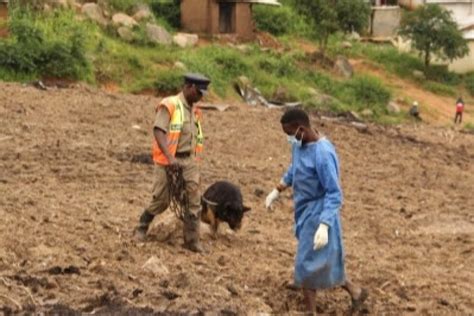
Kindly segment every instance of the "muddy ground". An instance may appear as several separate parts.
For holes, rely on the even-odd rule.
[[[293,218],[290,192],[286,192],[271,214],[263,208],[264,197],[275,185],[290,159],[289,148],[279,126],[280,111],[235,104],[227,112],[205,111],[206,155],[202,164],[203,188],[217,180],[227,179],[241,186],[246,203],[253,208],[246,218],[242,230],[236,234],[224,228],[216,241],[203,226],[203,242],[208,251],[205,255],[190,253],[183,249],[180,225],[170,212],[155,220],[147,243],[137,243],[130,237],[142,209],[149,203],[154,167],[147,163],[151,142],[150,129],[157,100],[152,97],[111,94],[83,86],[43,91],[27,86],[0,83],[0,313],[54,311],[60,314],[89,313],[223,314],[294,313],[303,310],[301,295],[287,286],[292,279],[292,267],[296,243],[292,231]],[[474,136],[453,130],[417,125],[390,127],[371,126],[364,132],[344,123],[318,119],[315,115],[312,122],[335,143],[340,156],[345,203],[342,212],[348,276],[370,290],[370,297],[361,312],[376,315],[384,314],[469,315],[474,314],[474,188]],[[341,289],[318,293],[319,311],[328,314],[346,314],[351,300]],[[153,272],[142,267],[153,256],[156,264]]]

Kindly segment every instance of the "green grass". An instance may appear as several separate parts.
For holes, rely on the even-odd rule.
[[[469,132],[474,133],[474,124],[472,123],[467,123],[464,125],[464,129]]]
[[[467,90],[471,96],[474,96],[474,73],[469,73],[471,74],[467,74],[464,79],[465,85],[465,86]]]
[[[431,81],[427,81],[422,85],[424,89],[425,89],[436,94],[445,96],[456,97],[457,93],[456,89],[451,86]]]
[[[424,68],[423,62],[415,55],[398,51],[398,49],[390,45],[379,45],[367,43],[352,42],[353,47],[348,52],[349,57],[365,58],[375,62],[383,66],[388,71],[404,78],[413,78],[413,70],[423,71]]]

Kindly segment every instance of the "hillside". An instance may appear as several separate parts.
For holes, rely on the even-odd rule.
[[[269,100],[286,101],[299,101],[304,105],[325,113],[342,114],[355,111],[364,120],[386,124],[411,122],[407,112],[413,101],[419,101],[424,122],[441,126],[452,126],[455,99],[462,94],[467,106],[463,124],[458,127],[471,130],[474,125],[472,105],[474,100],[469,91],[474,85],[474,76],[468,75],[463,77],[449,72],[443,67],[434,66],[425,70],[417,55],[402,53],[390,46],[365,43],[338,34],[330,38],[325,58],[321,59],[316,44],[298,33],[276,37],[264,32],[258,32],[255,42],[241,42],[237,36],[198,37],[197,35],[180,33],[171,24],[177,19],[156,1],[151,1],[149,6],[136,6],[133,1],[115,1],[93,3],[65,2],[69,9],[51,8],[35,11],[11,10],[9,23],[10,37],[0,41],[0,80],[18,82],[42,80],[47,84],[85,82],[108,91],[164,96],[180,89],[182,73],[190,71],[203,73],[213,79],[211,100],[221,102],[239,99],[232,86],[243,76]],[[346,76],[336,65],[342,57],[353,70],[353,75]],[[421,80],[412,74],[422,72],[426,72],[426,78]],[[389,103],[395,103],[400,112],[390,110]],[[258,17],[267,12],[260,10]]]
[[[181,248],[181,232],[174,216],[170,212],[154,222],[150,242],[137,243],[131,239],[132,230],[143,207],[147,204],[153,178],[153,166],[139,162],[150,153],[150,130],[156,98],[106,92],[82,85],[44,91],[27,86],[0,83],[0,92],[0,294],[0,311],[40,311],[106,313],[206,314],[212,312],[223,315],[296,312],[302,310],[301,294],[286,287],[291,280],[295,241],[292,232],[293,218],[290,193],[286,194],[273,213],[268,213],[263,206],[263,198],[279,178],[289,160],[289,149],[278,122],[281,111],[235,103],[225,112],[205,111],[206,154],[202,166],[204,187],[217,180],[228,179],[241,187],[246,203],[252,207],[239,234],[224,229],[217,240],[212,240],[204,227],[203,240],[209,253],[204,255],[191,254]],[[341,160],[345,202],[342,212],[348,274],[370,290],[370,296],[363,311],[373,314],[426,314],[447,315],[472,313],[473,272],[466,264],[473,261],[474,227],[472,188],[474,184],[474,139],[471,135],[428,126],[383,127],[371,124],[366,132],[361,132],[346,123],[312,117],[312,122],[336,144]],[[340,289],[318,294],[319,310],[326,314],[341,314],[348,311],[350,300]],[[153,274],[141,267],[154,255],[165,267]]]

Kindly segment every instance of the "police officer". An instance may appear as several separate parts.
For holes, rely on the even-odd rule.
[[[200,181],[200,173],[197,161],[202,151],[203,143],[203,135],[201,125],[201,112],[195,105],[206,94],[210,80],[200,74],[185,74],[184,79],[184,84],[181,92],[177,95],[164,98],[157,107],[153,131],[154,136],[153,149],[153,158],[156,168],[156,173],[151,202],[140,217],[138,225],[135,229],[135,238],[144,242],[150,224],[156,215],[160,214],[168,208],[170,199],[166,171],[167,166],[173,168],[179,166],[183,168],[183,175],[186,185],[186,189],[189,201],[189,206],[184,212],[184,247],[195,252],[202,252],[199,239],[200,212],[201,210],[199,185]]]

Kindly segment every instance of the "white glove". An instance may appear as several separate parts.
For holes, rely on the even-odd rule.
[[[272,203],[276,200],[277,200],[279,196],[279,192],[277,189],[273,189],[267,196],[265,202],[265,206],[267,209],[271,209]]]
[[[329,228],[327,224],[321,223],[318,228],[315,234],[314,239],[314,250],[318,250],[326,246],[328,242],[328,230]]]

